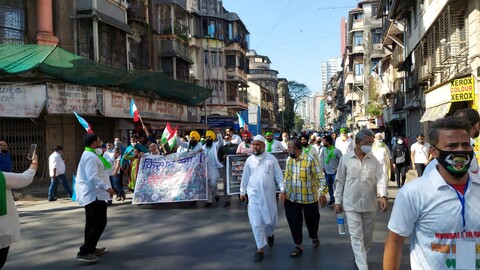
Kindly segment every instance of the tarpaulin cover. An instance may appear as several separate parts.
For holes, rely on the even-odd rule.
[[[0,72],[11,74],[19,74],[33,71],[51,76],[71,83],[101,87],[117,87],[149,93],[153,93],[164,99],[182,102],[189,105],[196,105],[211,97],[212,93],[212,89],[205,88],[194,84],[176,80],[159,71],[151,71],[125,70],[102,64],[93,61],[66,51],[59,47],[53,46],[0,44]]]

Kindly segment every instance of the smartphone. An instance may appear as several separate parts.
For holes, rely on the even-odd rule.
[[[36,151],[37,145],[35,144],[31,144],[30,147],[27,157],[28,160],[32,160],[34,152]]]

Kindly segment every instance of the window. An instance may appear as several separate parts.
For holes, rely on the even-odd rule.
[[[24,1],[14,1],[0,0],[0,43],[23,44],[25,36],[25,6]]]
[[[92,20],[88,19],[79,19],[78,18],[77,23],[78,41],[77,39],[78,55],[79,55],[88,59],[93,60],[94,60],[93,43]]]
[[[227,55],[226,58],[226,67],[235,67],[236,65],[235,60],[235,58],[236,60],[235,55]]]
[[[355,13],[357,14],[353,14],[353,17],[354,21],[361,21],[363,18],[363,13]]]
[[[376,29],[372,30],[372,44],[376,44],[381,43],[382,35],[382,29],[378,28],[380,29]]]
[[[354,74],[355,76],[359,75],[363,75],[363,63],[361,64],[355,64],[355,74]]]
[[[418,22],[418,15],[417,2],[415,1],[412,8],[412,12],[413,22],[414,26],[417,26]]]
[[[218,53],[214,51],[212,51],[211,54],[211,66],[213,67],[217,67],[218,65]]]
[[[363,45],[363,32],[355,32],[354,35],[354,46],[359,46]]]
[[[377,14],[378,10],[378,6],[376,5],[372,5],[371,8],[371,17],[375,17]]]

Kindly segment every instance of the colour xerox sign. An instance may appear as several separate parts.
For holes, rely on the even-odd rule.
[[[474,100],[475,89],[474,84],[475,83],[473,77],[468,77],[466,78],[461,78],[450,81],[451,102],[455,102],[466,101]]]

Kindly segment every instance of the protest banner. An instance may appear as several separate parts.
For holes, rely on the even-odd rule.
[[[146,155],[142,156],[139,166],[138,174],[132,204],[138,204],[161,203],[207,200],[207,182],[206,175],[205,156],[203,152],[184,152],[165,156],[159,155]]]
[[[245,162],[248,156],[238,155],[228,155],[227,158],[226,169],[227,169],[226,173],[227,183],[227,194],[229,195],[240,194],[240,186]],[[283,152],[274,152],[270,154],[275,156],[279,162],[279,164],[283,172],[285,171],[286,163],[287,157],[288,159],[288,154]],[[277,186],[277,192],[280,192],[279,188]]]

